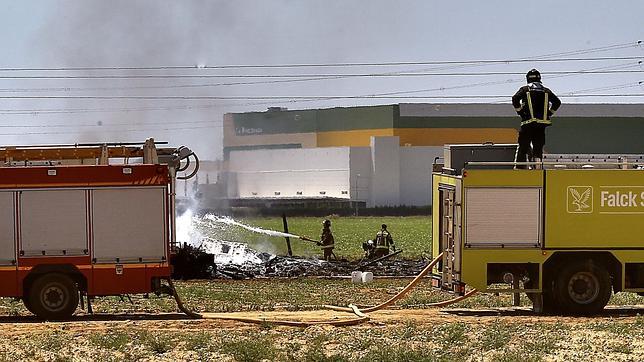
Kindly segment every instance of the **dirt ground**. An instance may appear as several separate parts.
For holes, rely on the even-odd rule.
[[[30,316],[0,317],[1,356],[5,359],[64,360],[82,360],[92,356],[102,360],[218,360],[244,361],[265,360],[383,360],[522,360],[641,360],[644,356],[644,344],[641,340],[644,306],[610,307],[603,315],[584,318],[536,315],[528,308],[405,309],[380,311],[369,314],[370,320],[366,323],[349,327],[315,326],[300,328],[273,326],[269,321],[278,320],[313,321],[318,320],[344,320],[354,318],[350,314],[325,310],[216,313],[207,314],[208,319],[192,320],[179,313],[144,313],[79,315],[66,322],[41,322]],[[232,317],[267,319],[267,324],[252,324],[212,318]],[[255,339],[273,345],[264,351],[251,341]],[[41,346],[34,346],[29,343],[35,335]],[[232,347],[226,341],[239,341],[241,345]],[[194,343],[193,338],[204,338],[208,341]],[[362,339],[365,346],[351,346]],[[318,351],[310,352],[312,343]],[[377,349],[379,341],[385,349]],[[538,348],[540,342],[548,348]],[[126,336],[122,343],[119,336]]]
[[[370,313],[368,322],[353,326],[337,327],[326,325],[299,327],[278,326],[270,322],[277,320],[302,321],[345,321],[355,319],[354,314],[321,309],[305,305],[318,305],[330,302],[325,297],[333,293],[339,304],[347,305],[341,297],[345,292],[347,300],[355,300],[358,294],[353,285],[341,281],[324,283],[320,281],[305,280],[288,282],[299,290],[309,287],[300,298],[291,291],[282,298],[272,294],[274,305],[255,305],[256,298],[264,297],[282,284],[272,280],[235,283],[240,293],[217,282],[184,283],[182,287],[189,305],[200,307],[208,319],[190,319],[178,312],[168,298],[134,298],[132,304],[115,304],[114,300],[95,301],[96,314],[78,313],[68,322],[43,322],[28,314],[19,301],[6,301],[0,305],[0,360],[79,360],[118,361],[127,360],[174,361],[178,360],[257,361],[527,361],[615,360],[619,361],[644,360],[644,303],[636,296],[617,296],[601,315],[590,317],[565,317],[534,314],[529,306],[509,307],[508,298],[482,295],[450,308],[421,308],[400,304],[391,309]],[[369,288],[370,299],[375,301],[387,299],[407,281],[384,281]],[[409,297],[414,303],[432,301],[431,289],[421,289]],[[249,324],[225,318],[259,318],[263,323]],[[233,312],[209,312],[234,300],[237,304],[227,305],[225,309]],[[222,287],[229,293],[219,297],[212,291]],[[316,285],[328,291],[315,290]],[[205,304],[214,299],[216,304]]]

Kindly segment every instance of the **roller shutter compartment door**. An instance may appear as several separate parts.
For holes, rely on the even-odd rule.
[[[87,207],[86,190],[29,190],[20,192],[21,212],[20,224],[21,228],[21,254],[26,257],[33,256],[61,256],[86,255],[88,251],[87,240]]]
[[[537,247],[541,245],[542,233],[542,213],[541,209],[542,195],[542,188],[502,188],[467,188],[465,195],[465,228],[465,241],[466,247]]]
[[[93,257],[97,263],[159,262],[166,259],[166,221],[165,217],[166,201],[165,187],[147,187],[145,188],[124,188],[98,189],[92,191],[93,249]]]
[[[16,259],[15,250],[15,215],[14,192],[0,192],[0,210],[3,210],[3,217],[0,218],[0,265],[13,265]]]

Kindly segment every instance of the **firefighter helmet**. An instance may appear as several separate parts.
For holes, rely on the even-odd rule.
[[[539,71],[533,68],[526,74],[526,78],[528,83],[536,82],[540,82],[541,80],[541,76]]]
[[[382,224],[381,227],[384,231],[385,230],[387,229],[387,225],[386,224]]]
[[[322,225],[326,227],[331,226],[331,221],[327,219],[325,219],[324,221],[323,219]]]

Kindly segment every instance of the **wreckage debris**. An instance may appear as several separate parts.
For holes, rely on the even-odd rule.
[[[181,279],[185,280],[192,279],[207,279],[212,277],[216,271],[216,266],[214,258],[214,255],[206,252],[197,247],[194,247],[186,243],[185,243],[177,249],[176,253],[173,257],[171,262],[173,269],[171,277],[174,279]]]
[[[341,260],[328,262],[313,258],[279,256],[269,253],[256,251],[242,243],[229,241],[221,241],[210,239],[204,239],[201,246],[197,247],[183,245],[173,263],[175,270],[173,277],[182,279],[207,278],[241,279],[256,278],[322,276],[347,276],[356,270],[369,271],[378,276],[405,276],[418,274],[424,267],[428,261],[424,259],[416,260],[387,259],[373,264],[365,266],[365,262]]]

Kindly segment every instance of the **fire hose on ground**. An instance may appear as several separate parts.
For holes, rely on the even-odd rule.
[[[272,320],[266,319],[231,316],[224,316],[212,313],[197,313],[188,309],[183,303],[171,279],[167,279],[168,285],[180,311],[192,318],[199,319],[213,319],[233,321],[258,324],[268,324],[301,327],[305,327],[316,325],[348,326],[360,324],[369,321],[370,317],[366,314],[387,308],[407,295],[431,270],[442,257],[444,253],[441,253],[424,268],[410,283],[394,296],[388,300],[376,306],[360,309],[354,305],[350,305],[345,307],[330,305],[322,305],[324,309],[356,314],[357,318],[344,320],[301,321],[283,320]],[[461,301],[475,294],[478,290],[474,289],[469,291],[462,296],[445,301],[428,304],[425,306],[437,307],[441,307]]]

